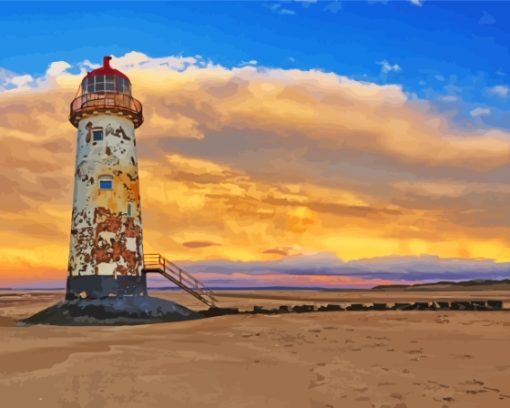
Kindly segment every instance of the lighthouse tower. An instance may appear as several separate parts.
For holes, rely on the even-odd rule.
[[[142,296],[147,294],[145,274],[143,274],[142,226],[135,131],[143,122],[142,104],[132,96],[132,86],[128,77],[110,66],[111,57],[104,56],[103,66],[88,73],[81,82],[77,96],[71,103],[69,120],[77,129],[77,144],[74,180],[74,190],[68,270],[66,299],[92,299],[127,295]]]
[[[110,66],[111,57],[105,56],[102,67],[88,73],[81,82],[76,98],[71,102],[69,120],[77,129],[77,147],[74,177],[74,190],[66,296],[65,300],[47,308],[19,322],[23,324],[95,325],[140,324],[195,319],[203,317],[201,313],[193,311],[172,301],[147,295],[146,273],[158,273],[209,306],[214,306],[215,299],[198,280],[159,254],[147,255],[144,263],[142,240],[142,226],[135,131],[143,122],[142,104],[133,98],[131,83],[127,76]]]

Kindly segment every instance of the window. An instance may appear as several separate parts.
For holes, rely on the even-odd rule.
[[[128,203],[127,210],[127,215],[131,217],[132,215],[132,203]]]
[[[85,93],[103,92],[105,91],[110,92],[114,92],[127,94],[131,95],[131,86],[129,81],[121,77],[112,75],[95,75],[85,79],[82,84],[82,92]]]
[[[113,180],[112,176],[100,176],[99,179],[99,186],[100,190],[112,190],[113,186]]]
[[[115,80],[115,88],[117,92],[123,92],[123,83],[124,79],[120,77],[116,77]]]
[[[104,136],[103,133],[103,129],[101,128],[99,129],[93,129],[93,141],[102,141]]]
[[[123,90],[122,88],[121,92],[131,95],[131,87],[130,82],[124,79],[122,79],[123,86]]]
[[[108,75],[105,77],[106,89],[107,87],[107,90],[110,85],[112,90],[114,89],[114,76]]]

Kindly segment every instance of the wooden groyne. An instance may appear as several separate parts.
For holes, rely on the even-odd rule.
[[[441,301],[425,302],[403,303],[377,303],[365,304],[361,303],[343,304],[330,304],[318,306],[310,304],[294,305],[282,305],[276,308],[266,308],[262,306],[254,306],[252,310],[241,310],[238,308],[228,308],[212,307],[207,310],[201,311],[204,316],[209,317],[237,314],[263,314],[268,315],[292,313],[334,312],[352,312],[375,311],[460,311],[499,311],[508,310],[503,308],[503,301],[499,300],[471,300],[469,301]]]

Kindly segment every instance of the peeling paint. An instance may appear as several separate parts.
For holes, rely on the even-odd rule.
[[[134,237],[129,237],[127,238],[126,239],[126,249],[133,252],[136,252],[136,238]]]
[[[92,135],[93,122],[88,122],[85,127],[86,127],[87,132],[86,135],[86,142],[89,143],[90,143]]]
[[[78,136],[71,233],[69,263],[69,276],[138,276],[142,275],[143,261],[142,233],[139,184],[135,145],[134,127],[132,122],[125,118],[103,114],[99,114],[81,121],[78,126]],[[112,180],[111,189],[101,189],[98,180],[103,176],[110,176]],[[92,130],[104,129],[104,139],[92,142]],[[131,203],[130,215],[128,215],[128,203]]]

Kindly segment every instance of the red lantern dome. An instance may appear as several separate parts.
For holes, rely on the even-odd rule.
[[[87,74],[84,79],[94,76],[101,75],[111,75],[120,77],[125,79],[129,81],[129,78],[124,74],[121,71],[111,68],[110,64],[111,56],[104,56],[103,59],[103,66],[92,71],[87,73]]]
[[[131,120],[134,124],[135,128],[139,127],[143,121],[142,106],[140,102],[131,96],[131,83],[129,79],[126,75],[110,66],[111,56],[105,56],[103,59],[103,66],[88,73],[84,78],[78,91],[78,95],[71,104],[69,120],[77,128],[80,120],[91,115],[96,115],[100,113],[113,114],[123,116]]]

